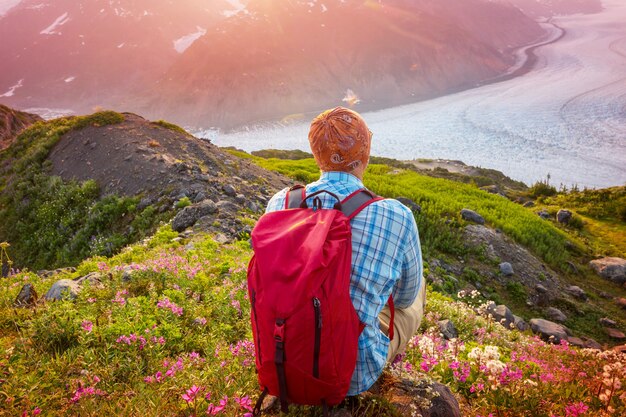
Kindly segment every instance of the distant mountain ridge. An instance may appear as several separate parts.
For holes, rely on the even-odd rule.
[[[290,1],[250,0],[186,1],[184,7],[173,1],[125,0],[68,1],[24,0],[0,17],[0,38],[11,40],[0,44],[0,102],[22,109],[35,108],[70,109],[78,113],[92,112],[95,107],[117,108],[137,112],[152,118],[166,118],[186,126],[227,128],[260,121],[281,119],[289,114],[312,112],[340,103],[347,89],[352,89],[361,101],[360,110],[379,108],[418,100],[464,89],[503,73],[513,62],[512,49],[532,42],[543,34],[539,25],[520,11],[528,0],[513,0],[513,4],[482,0],[328,0]],[[595,3],[599,0],[580,0],[575,3]]]

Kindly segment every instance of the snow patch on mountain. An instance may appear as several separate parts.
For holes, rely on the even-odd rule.
[[[59,32],[55,32],[56,29],[61,26],[68,22],[70,20],[68,12],[65,12],[64,14],[60,16],[49,26],[40,32],[40,34],[49,35],[58,34],[62,34]]]
[[[242,0],[225,0],[235,9],[233,10],[226,10],[221,13],[226,17],[231,17],[241,12],[241,11],[245,11],[246,7],[241,1]]]
[[[0,17],[1,17],[5,14],[12,8],[18,5],[22,0],[0,0]]]
[[[174,48],[177,52],[182,54],[185,50],[189,48],[196,40],[203,36],[207,33],[206,29],[196,26],[197,31],[196,32],[186,35],[174,41],[173,40]]]
[[[23,83],[24,79],[22,79],[18,81],[18,83],[11,87],[10,87],[8,91],[1,95],[0,96],[1,97],[12,97],[14,94],[16,89],[17,89],[23,86]]]

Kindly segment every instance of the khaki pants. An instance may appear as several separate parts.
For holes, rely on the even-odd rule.
[[[387,359],[388,362],[392,361],[396,355],[403,352],[408,342],[416,333],[420,325],[424,313],[425,297],[426,294],[425,285],[423,285],[419,292],[415,301],[412,305],[405,309],[395,308],[394,321],[394,337],[390,344]],[[387,304],[379,315],[380,327],[384,334],[388,335],[390,317],[390,310]]]

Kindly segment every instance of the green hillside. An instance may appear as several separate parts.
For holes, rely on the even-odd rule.
[[[0,416],[31,415],[62,416],[118,415],[123,416],[185,416],[216,415],[249,417],[250,408],[260,392],[256,380],[245,274],[252,252],[248,243],[249,229],[239,231],[230,220],[236,219],[249,228],[260,214],[258,206],[233,203],[257,192],[265,198],[287,180],[268,181],[277,171],[303,184],[320,177],[315,161],[299,152],[288,152],[291,160],[281,159],[286,153],[271,150],[253,155],[231,149],[229,155],[221,153],[210,183],[201,171],[208,195],[220,200],[220,214],[190,230],[175,233],[167,219],[191,203],[190,198],[167,199],[162,212],[152,205],[138,210],[139,197],[103,196],[96,181],[67,181],[51,174],[49,152],[64,134],[95,126],[113,126],[121,122],[119,113],[105,112],[89,116],[37,123],[23,133],[8,150],[0,154],[0,240],[9,240],[8,252],[17,265],[28,265],[0,282]],[[587,263],[598,256],[626,256],[626,223],[623,217],[625,187],[553,193],[537,197],[532,208],[479,189],[477,183],[428,176],[398,162],[380,160],[368,168],[364,184],[380,196],[409,198],[422,208],[416,214],[425,262],[424,276],[429,282],[427,312],[419,333],[410,342],[405,356],[386,370],[380,392],[363,394],[352,406],[353,417],[420,415],[417,406],[428,407],[428,401],[407,400],[416,408],[397,411],[397,381],[412,381],[416,386],[434,380],[450,387],[466,416],[605,416],[626,414],[626,392],[621,382],[626,380],[626,356],[610,347],[617,343],[598,323],[603,317],[615,320],[614,328],[626,330],[626,316],[616,300],[626,297],[626,289],[596,275]],[[547,306],[529,302],[538,291],[515,276],[504,276],[486,246],[469,245],[461,209],[472,209],[484,217],[487,228],[534,261],[543,272],[532,278],[548,287],[550,279],[579,287],[587,294],[585,301],[559,292],[548,304],[568,314],[564,324],[577,336],[593,337],[605,350],[580,349],[567,344],[551,345],[529,332],[505,329],[487,313],[488,302],[504,303],[525,320],[545,316]],[[61,278],[82,283],[60,301],[41,301],[44,294]],[[443,340],[438,321],[449,319],[459,332],[457,340]],[[553,216],[561,209],[572,210],[574,222],[560,225]],[[16,301],[29,285],[38,295],[21,304]],[[186,136],[168,122],[158,122],[158,128]],[[311,415],[306,407],[292,407],[290,416]],[[37,275],[33,269],[77,266]],[[216,227],[235,230],[230,238],[213,231]],[[173,160],[173,170],[195,162]],[[517,190],[526,201],[537,190]],[[541,209],[551,214],[546,221],[536,214]],[[245,181],[252,188],[236,190]],[[190,175],[182,172],[181,182]]]
[[[84,260],[75,273],[59,273],[53,279],[74,278],[96,271],[99,280],[84,286],[75,300],[41,303],[34,308],[15,308],[13,302],[24,283],[31,283],[41,296],[53,282],[26,271],[3,280],[0,298],[0,402],[0,415],[52,415],[187,416],[205,414],[243,416],[259,393],[254,370],[254,349],[251,339],[244,271],[251,254],[246,240],[229,245],[217,244],[209,234],[182,240],[166,226],[147,242],[129,247],[115,257]],[[465,415],[535,416],[574,415],[571,410],[588,410],[580,415],[618,415],[626,410],[624,389],[616,382],[626,377],[622,356],[612,351],[603,352],[546,344],[535,337],[506,329],[484,315],[484,307],[473,308],[484,301],[473,296],[459,303],[432,291],[428,295],[427,315],[420,334],[411,341],[405,357],[385,373],[388,384],[400,378],[413,381],[434,380],[447,384],[458,397]],[[353,412],[356,417],[401,416],[391,408],[384,390],[380,395],[364,395]],[[450,318],[460,333],[456,343],[441,339],[436,321]],[[292,407],[291,416],[310,415],[306,408]],[[606,414],[607,406],[616,412]]]

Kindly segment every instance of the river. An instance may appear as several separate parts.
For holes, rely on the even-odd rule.
[[[604,12],[598,14],[561,16],[552,19],[552,23],[565,32],[554,42],[528,50],[535,55],[533,69],[518,76],[435,99],[363,114],[374,135],[371,154],[401,159],[438,158],[461,160],[470,165],[496,169],[515,179],[531,184],[550,175],[551,184],[597,188],[626,184],[626,0],[604,0]],[[213,142],[220,146],[234,146],[249,151],[268,148],[309,150],[307,138],[308,123],[297,124],[210,135]]]

